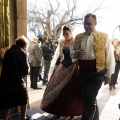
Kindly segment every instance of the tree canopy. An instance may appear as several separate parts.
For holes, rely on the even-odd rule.
[[[81,10],[79,5],[82,4],[82,0],[81,0],[80,4],[78,0],[63,0],[65,1],[59,0],[54,0],[54,4],[53,5],[53,0],[40,1],[34,0],[34,4],[30,2],[28,4],[28,12],[27,10],[28,16],[28,27],[29,31],[33,32],[35,35],[39,36],[43,35],[44,36],[48,36],[48,38],[52,38],[57,39],[60,35],[62,28],[65,24],[80,25],[83,21],[84,15],[86,15],[88,13],[95,13],[100,10],[104,8],[103,3],[104,0],[100,1],[98,5],[89,5],[89,7],[85,7],[84,10]]]

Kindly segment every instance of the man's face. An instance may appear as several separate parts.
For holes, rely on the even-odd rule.
[[[86,32],[86,33],[91,34],[93,32],[94,32],[96,24],[96,23],[93,17],[91,16],[87,18],[86,18],[84,22],[84,28]]]

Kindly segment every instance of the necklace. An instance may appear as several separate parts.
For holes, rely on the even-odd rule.
[[[72,39],[68,42],[67,39],[64,45],[66,47],[70,47],[71,46],[73,42]]]

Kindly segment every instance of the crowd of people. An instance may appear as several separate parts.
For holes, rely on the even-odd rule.
[[[38,43],[38,37],[33,36],[29,43],[28,47],[23,37],[19,37],[19,38],[15,40],[15,44],[10,47],[6,52],[3,59],[2,64],[2,69],[0,79],[0,92],[2,97],[0,104],[0,109],[2,109],[3,116],[3,120],[8,120],[9,109],[14,107],[21,106],[21,120],[26,120],[26,109],[28,94],[23,78],[28,74],[28,67],[30,67],[30,87],[33,89],[43,89],[37,85],[38,80],[42,80],[42,85],[45,85],[46,87],[40,106],[40,109],[46,112],[54,115],[50,120],[59,120],[60,116],[67,117],[66,120],[72,120],[76,116],[82,116],[80,120],[99,120],[99,109],[97,105],[97,100],[96,98],[104,81],[104,85],[109,85],[109,90],[115,89],[115,85],[116,85],[120,68],[120,40],[116,39],[110,41],[107,34],[96,30],[97,20],[96,16],[90,13],[85,16],[83,25],[84,25],[85,32],[77,34],[74,39],[73,34],[74,29],[72,25],[68,24],[64,25],[62,29],[63,39],[60,40],[54,54],[54,50],[49,43],[49,39],[46,35],[43,39],[43,43]],[[52,68],[53,69],[49,78],[48,76],[51,68]],[[42,76],[42,68],[44,72]],[[51,61],[53,66],[51,67]],[[54,43],[51,44],[54,46]]]
[[[37,83],[38,81],[42,80],[43,83],[41,84],[46,85],[48,81],[48,75],[49,71],[52,58],[52,57],[54,53],[54,49],[51,47],[50,47],[48,38],[46,37],[43,38],[43,43],[39,43],[38,41],[38,37],[35,36],[34,35],[29,43],[28,50],[28,58],[30,66],[30,87],[34,89],[43,89],[39,87],[38,88]],[[44,66],[44,74],[43,76],[41,75],[42,71],[42,69]]]

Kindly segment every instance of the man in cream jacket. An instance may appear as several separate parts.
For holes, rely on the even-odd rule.
[[[82,118],[81,120],[99,120],[99,115],[96,98],[99,90],[101,87],[103,80],[104,82],[104,84],[109,84],[111,75],[114,71],[115,65],[114,55],[113,48],[110,41],[108,39],[108,35],[105,33],[96,31],[95,28],[95,27],[97,23],[96,16],[92,14],[87,14],[84,19],[84,26],[85,32],[77,35],[74,41],[74,43],[71,49],[70,53],[72,58],[76,58],[78,59],[79,69],[79,78],[84,89],[84,101],[85,105],[83,113]]]

